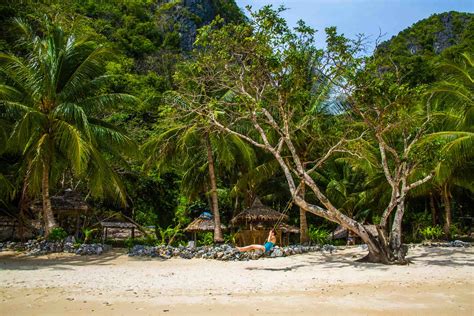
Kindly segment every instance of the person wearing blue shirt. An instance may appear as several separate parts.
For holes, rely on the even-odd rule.
[[[276,238],[274,229],[271,229],[268,236],[267,240],[264,245],[254,244],[243,247],[236,247],[240,252],[244,252],[254,250],[261,250],[264,252],[268,252],[274,247],[276,242]]]

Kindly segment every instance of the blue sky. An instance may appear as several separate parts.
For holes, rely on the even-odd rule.
[[[276,6],[283,5],[289,9],[283,15],[290,25],[295,25],[296,21],[300,19],[304,20],[307,24],[320,31],[317,40],[320,45],[324,40],[324,27],[335,26],[348,37],[353,37],[357,34],[362,33],[369,36],[373,42],[379,33],[379,29],[386,34],[383,39],[389,39],[394,35],[416,22],[433,14],[449,11],[474,12],[474,0],[290,0],[286,1],[276,0],[236,0],[237,4],[242,8],[250,4],[254,10],[268,4]]]

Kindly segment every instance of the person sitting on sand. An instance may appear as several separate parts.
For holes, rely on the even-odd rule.
[[[267,252],[271,250],[275,245],[276,241],[276,238],[274,229],[271,229],[268,236],[267,240],[264,245],[254,244],[243,247],[236,247],[240,252],[244,252],[254,250],[262,250],[263,252]]]

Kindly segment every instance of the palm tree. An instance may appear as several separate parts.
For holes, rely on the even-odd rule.
[[[135,98],[128,95],[112,93],[99,93],[99,90],[108,77],[104,76],[106,63],[114,58],[114,52],[105,46],[94,42],[83,36],[66,31],[59,25],[45,18],[43,35],[37,35],[27,23],[16,19],[16,23],[21,33],[20,40],[27,54],[22,56],[0,53],[0,70],[6,80],[0,87],[0,104],[4,117],[15,122],[8,140],[8,149],[22,154],[22,173],[26,176],[24,185],[33,196],[41,192],[43,205],[43,217],[47,236],[56,225],[50,199],[50,190],[56,184],[61,173],[70,169],[75,176],[86,179],[91,194],[98,197],[113,196],[123,204],[127,202],[122,184],[106,158],[107,156],[118,157],[123,153],[130,154],[136,152],[134,144],[130,139],[113,126],[95,117],[94,114],[122,102],[135,102]]]
[[[445,209],[445,218],[444,231],[447,236],[450,230],[452,213],[451,208],[451,189],[455,186],[461,186],[474,192],[474,183],[467,170],[473,169],[474,151],[474,57],[467,53],[463,53],[459,62],[455,63],[441,63],[438,68],[444,71],[444,80],[434,85],[430,92],[437,102],[438,108],[433,115],[437,124],[433,127],[437,130],[426,137],[426,142],[438,141],[442,144],[440,151],[443,158],[436,166],[436,177],[433,186],[435,191],[439,192]]]
[[[254,164],[255,156],[253,148],[239,138],[233,135],[228,135],[211,128],[209,124],[195,117],[181,116],[179,106],[186,102],[184,97],[174,93],[169,93],[173,96],[169,100],[171,104],[178,105],[171,112],[167,112],[168,119],[162,122],[163,131],[150,139],[143,147],[146,158],[145,165],[155,164],[162,172],[169,168],[176,168],[183,171],[182,186],[183,190],[190,198],[203,191],[208,193],[210,208],[213,214],[215,227],[214,232],[214,242],[223,242],[218,199],[218,169],[229,171],[243,165],[250,166]]]
[[[12,200],[15,194],[15,187],[8,178],[2,173],[4,168],[0,168],[0,203],[5,204],[9,201]],[[0,158],[4,151],[7,145],[7,135],[4,128],[1,119],[0,122]]]

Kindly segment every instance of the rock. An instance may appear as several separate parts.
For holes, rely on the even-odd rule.
[[[76,241],[74,236],[69,236],[64,239],[64,243],[73,243],[73,245]]]
[[[331,253],[334,251],[336,251],[336,247],[332,245],[326,244],[323,247],[323,251],[327,251]]]
[[[81,255],[100,255],[106,251],[110,250],[112,248],[108,245],[100,244],[83,244],[79,246],[79,247],[75,252],[76,254]]]
[[[464,242],[460,240],[455,240],[451,242],[452,247],[470,247],[470,244],[466,242]]]
[[[276,257],[283,257],[285,255],[282,249],[280,248],[274,248],[272,253],[271,256]]]
[[[263,254],[264,253],[260,250],[256,250],[256,251],[250,253],[250,259],[255,260],[260,258]]]
[[[363,245],[359,245],[359,248],[362,250],[367,250],[368,248],[367,244],[361,244]]]

